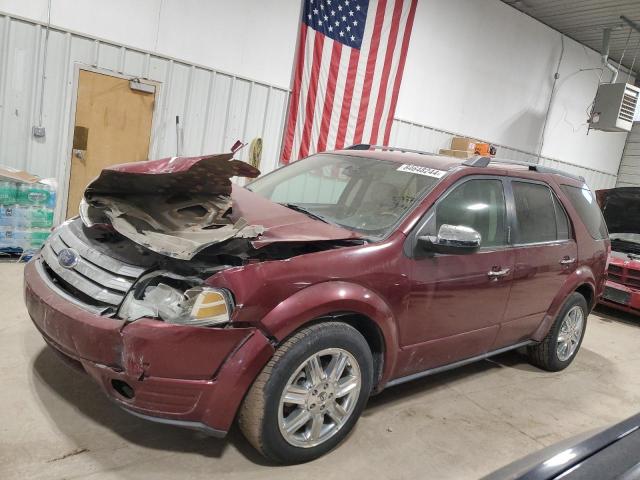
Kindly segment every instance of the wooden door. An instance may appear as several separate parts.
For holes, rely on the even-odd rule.
[[[129,80],[84,70],[80,70],[79,74],[73,145],[67,205],[67,218],[77,215],[79,203],[86,187],[104,168],[111,165],[148,159],[155,94],[132,89]]]

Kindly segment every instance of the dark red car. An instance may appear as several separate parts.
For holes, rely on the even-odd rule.
[[[607,231],[594,197],[582,179],[553,170],[478,157],[464,162],[451,158],[361,147],[314,155],[264,176],[243,188],[231,185],[231,176],[256,176],[258,172],[228,155],[170,159],[122,165],[105,170],[86,190],[80,216],[58,227],[40,254],[25,267],[25,296],[30,317],[49,345],[96,380],[107,395],[125,410],[151,420],[225,435],[236,417],[245,436],[263,454],[279,462],[302,462],[318,457],[338,444],[355,424],[370,395],[384,388],[526,345],[532,363],[553,372],[568,367],[580,347],[589,313],[604,289],[608,242]]]
[[[635,314],[640,314],[640,221],[640,187],[619,187],[606,190],[600,190],[596,192],[597,198],[602,210],[609,231],[611,242],[611,251],[609,255],[608,276],[601,303],[607,306]]]

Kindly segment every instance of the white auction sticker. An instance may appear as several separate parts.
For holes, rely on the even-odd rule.
[[[423,175],[437,178],[441,178],[445,175],[446,171],[436,169],[423,166],[416,165],[410,164],[404,164],[398,168],[397,171],[401,171]]]

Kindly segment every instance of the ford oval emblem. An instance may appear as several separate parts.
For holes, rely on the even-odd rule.
[[[63,248],[58,254],[58,262],[60,266],[66,269],[71,269],[75,267],[78,263],[79,259],[78,253],[74,250],[70,248]]]

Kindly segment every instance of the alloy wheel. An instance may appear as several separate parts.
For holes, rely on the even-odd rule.
[[[310,448],[321,444],[336,434],[346,423],[351,416],[358,400],[362,384],[360,368],[353,355],[344,349],[330,348],[316,353],[305,360],[288,380],[280,399],[278,413],[278,423],[281,434],[288,443],[297,447]]]
[[[584,312],[580,306],[576,305],[569,310],[562,321],[558,335],[557,342],[556,353],[559,360],[563,362],[567,361],[575,352],[580,342],[584,327]]]

